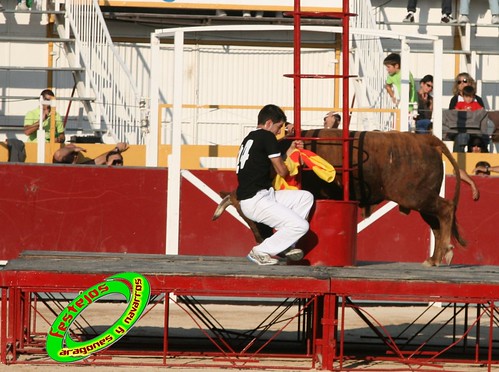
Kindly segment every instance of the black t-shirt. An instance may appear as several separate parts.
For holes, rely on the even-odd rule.
[[[272,185],[271,170],[271,159],[280,155],[280,151],[276,137],[272,132],[261,129],[257,129],[249,133],[243,141],[240,147],[237,162],[237,167],[236,171],[238,179],[237,198],[240,200],[248,199],[252,197],[259,191],[263,189],[269,189]]]

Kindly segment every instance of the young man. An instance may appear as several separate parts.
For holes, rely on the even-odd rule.
[[[24,134],[28,136],[28,142],[36,142],[37,138],[37,131],[40,125],[39,121],[40,119],[40,107],[37,107],[26,114],[24,121]],[[45,132],[45,141],[50,142],[50,124],[51,120],[50,116],[51,108],[49,105],[43,105],[43,111],[42,116],[43,120],[42,125]],[[56,111],[55,116],[55,142],[61,143],[65,142],[64,125],[60,115]],[[45,89],[40,94],[44,101],[49,101],[56,98],[53,91],[49,89]]]
[[[312,194],[303,190],[284,190],[276,191],[271,187],[274,173],[286,178],[289,172],[281,155],[276,135],[286,122],[286,116],[280,107],[273,105],[267,105],[259,111],[257,129],[249,133],[243,141],[239,150],[236,173],[238,178],[237,198],[240,202],[241,209],[245,216],[258,223],[262,223],[274,229],[275,233],[250,251],[247,257],[251,261],[261,265],[276,265],[279,261],[273,257],[283,252],[288,259],[299,260],[304,256],[302,251],[292,247],[309,229],[307,218],[314,201]],[[303,141],[293,141],[287,152],[288,155],[297,148],[303,147]]]
[[[385,87],[395,106],[397,106],[400,101],[401,93],[401,58],[399,54],[395,53],[391,53],[385,58],[383,62],[386,68],[388,75]],[[412,103],[416,102],[416,92],[414,80],[412,73],[409,73],[409,102]],[[412,111],[412,106],[411,104],[409,110]]]

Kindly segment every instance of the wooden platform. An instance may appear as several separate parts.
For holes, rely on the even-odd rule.
[[[428,268],[416,263],[388,263],[364,262],[352,267],[333,267],[286,265],[258,266],[241,257],[188,256],[44,251],[24,251],[19,258],[9,261],[0,273],[2,328],[0,335],[1,363],[8,363],[8,356],[15,363],[21,353],[43,355],[45,351],[32,329],[33,301],[39,293],[77,293],[103,281],[113,274],[124,272],[136,272],[145,276],[150,283],[152,294],[161,299],[173,296],[183,299],[199,296],[222,298],[244,298],[263,302],[265,298],[297,299],[300,304],[291,319],[300,319],[304,336],[301,354],[284,356],[296,358],[310,358],[312,369],[320,359],[323,369],[333,370],[336,362],[340,367],[347,356],[343,352],[348,342],[348,335],[344,332],[346,308],[353,309],[377,335],[380,341],[375,345],[387,348],[381,351],[381,358],[389,357],[407,365],[435,363],[447,360],[447,350],[462,343],[454,342],[450,345],[439,346],[441,351],[421,351],[429,345],[426,340],[412,348],[414,352],[405,356],[406,343],[403,339],[400,348],[391,336],[385,334],[387,328],[378,328],[379,323],[371,320],[362,313],[361,306],[362,300],[374,301],[415,302],[441,302],[456,306],[476,306],[476,320],[472,319],[461,335],[457,335],[455,326],[448,340],[464,340],[464,349],[458,349],[455,355],[462,356],[472,363],[486,364],[489,371],[493,364],[499,363],[499,357],[494,352],[493,330],[497,311],[494,304],[499,301],[499,266],[444,266]],[[169,365],[171,356],[200,355],[186,349],[176,353],[169,349],[169,301],[164,301],[163,350],[155,354],[161,365]],[[249,355],[244,343],[242,349],[231,348],[227,351],[208,354],[216,360],[221,357],[229,363],[226,367],[238,366],[249,358],[254,360],[256,354]],[[466,346],[467,334],[476,327],[476,334],[483,335],[472,348]],[[129,351],[109,350],[110,355],[128,355]],[[224,339],[217,349],[221,351],[229,340]],[[139,349],[134,352],[139,356],[148,351]],[[274,354],[259,353],[258,357],[264,358]],[[258,340],[266,345],[273,338]],[[137,365],[145,365],[139,357]],[[246,347],[253,343],[251,336]],[[98,358],[91,363],[100,363]]]
[[[208,282],[197,290],[208,292],[215,289],[207,284],[212,279],[227,281],[243,282],[258,281],[257,288],[263,281],[268,283],[262,288],[273,289],[277,292],[292,291],[298,293],[343,293],[351,295],[382,295],[436,297],[434,296],[469,298],[481,300],[494,300],[499,298],[499,266],[476,266],[454,265],[428,268],[416,263],[392,263],[364,262],[352,267],[332,267],[288,265],[284,262],[274,266],[258,266],[241,257],[189,256],[142,254],[123,254],[76,252],[24,251],[18,259],[11,260],[0,273],[1,285],[14,285],[19,280],[26,285],[44,286],[38,279],[43,275],[46,287],[63,284],[78,286],[77,278],[81,277],[83,281],[82,285],[88,285],[91,276],[104,277],[120,272],[129,271],[141,273],[150,279],[154,291],[154,281],[158,285],[157,290],[182,290],[178,278],[182,278],[187,288],[192,288],[188,281],[197,281],[203,278]],[[234,291],[233,284],[226,287],[217,287],[216,291]],[[176,277],[175,284],[164,282],[161,278]],[[246,284],[250,287],[239,287],[241,292],[253,286]],[[282,286],[282,281],[287,281],[286,285]],[[68,282],[70,276],[72,285]],[[274,281],[281,284],[276,286]]]

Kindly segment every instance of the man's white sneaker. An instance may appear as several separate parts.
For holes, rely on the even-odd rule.
[[[470,23],[470,21],[467,15],[460,15],[459,20],[458,18],[458,23]]]
[[[499,15],[493,15],[492,17],[491,24],[499,24]]]
[[[278,260],[273,258],[269,255],[265,253],[258,253],[253,250],[255,249],[252,249],[247,256],[248,259],[253,262],[258,264],[259,265],[275,265],[279,263],[279,261]]]
[[[286,258],[292,261],[298,261],[302,259],[304,255],[303,251],[301,249],[295,248],[291,248],[283,252]]]

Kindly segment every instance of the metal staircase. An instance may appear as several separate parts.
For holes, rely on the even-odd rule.
[[[143,143],[143,133],[147,128],[147,123],[142,119],[144,107],[136,83],[133,79],[130,72],[117,52],[114,46],[99,6],[97,0],[66,0],[64,4],[56,3],[56,7],[60,7],[65,10],[64,15],[56,14],[56,22],[55,29],[60,38],[64,40],[72,39],[74,42],[63,44],[69,65],[75,69],[74,76],[77,92],[80,97],[95,97],[94,101],[87,100],[83,102],[91,127],[96,130],[106,130],[114,142],[124,141],[138,144]],[[77,68],[84,67],[83,73]]]
[[[380,38],[376,33],[379,29],[376,24],[372,9],[372,5],[370,0],[350,0],[351,11],[357,15],[350,19],[352,28],[367,31],[371,30],[373,33],[352,33],[352,54],[353,58],[352,65],[356,67],[358,77],[354,81],[356,100],[359,107],[378,108],[384,108],[391,107],[392,103],[384,92],[385,78],[383,61],[385,56],[383,50]],[[392,129],[388,123],[393,123],[393,119],[391,114],[381,113],[364,113],[358,122],[367,122],[361,129],[382,129],[380,130]],[[381,124],[381,127],[373,128],[371,123]]]

